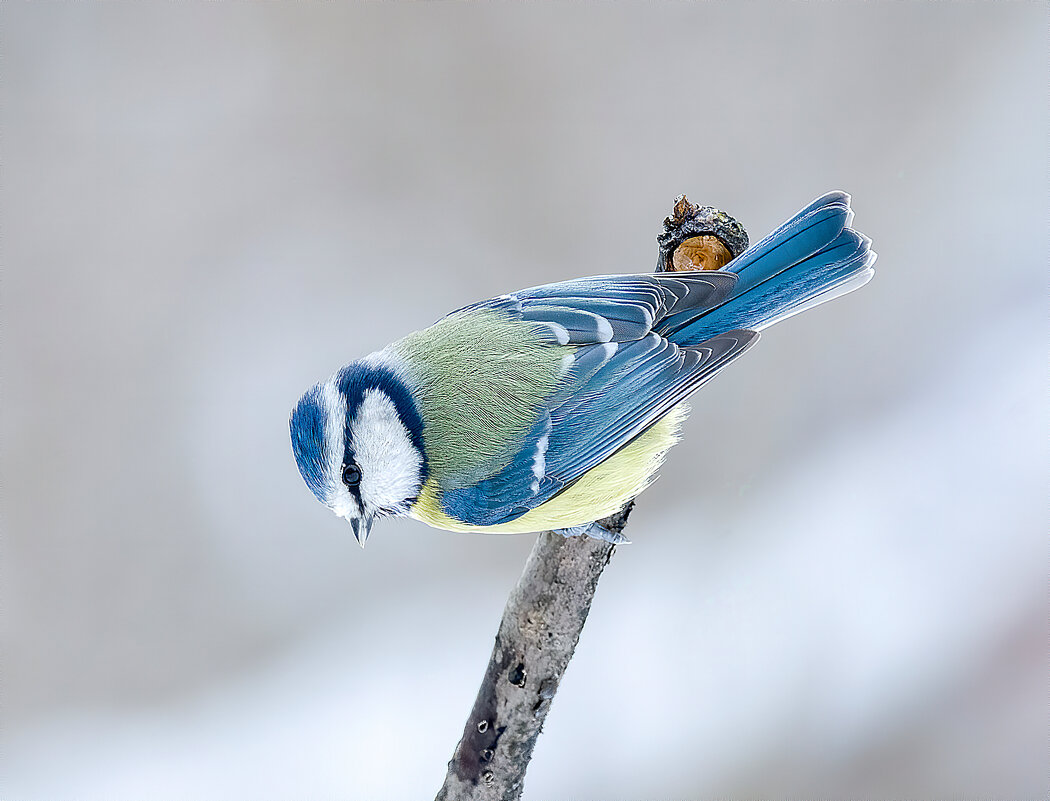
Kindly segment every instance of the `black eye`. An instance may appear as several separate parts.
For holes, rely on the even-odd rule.
[[[348,488],[353,489],[360,485],[361,477],[361,471],[357,465],[351,464],[344,467],[342,474],[342,479],[344,483]]]

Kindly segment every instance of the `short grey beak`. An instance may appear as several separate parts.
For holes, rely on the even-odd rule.
[[[373,523],[373,518],[370,516],[362,518],[350,518],[349,522],[351,523],[354,535],[362,549],[364,548]]]

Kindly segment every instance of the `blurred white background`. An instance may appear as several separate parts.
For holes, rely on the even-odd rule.
[[[407,520],[380,525],[362,554],[345,525],[316,503],[298,477],[287,439],[287,414],[302,390],[338,366],[477,298],[585,274],[652,270],[660,224],[678,193],[728,210],[756,240],[822,191],[844,188],[880,256],[875,280],[861,291],[769,330],[760,346],[697,396],[684,439],[631,519],[632,546],[620,550],[603,579],[588,626],[541,737],[525,788],[531,800],[786,797],[1045,798],[1047,791],[1047,24],[1046,4],[411,4],[3,4],[3,563],[5,799],[424,799],[436,792],[478,686],[500,614],[534,538],[444,534]]]

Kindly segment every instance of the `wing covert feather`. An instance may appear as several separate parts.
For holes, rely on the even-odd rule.
[[[563,386],[552,396],[512,461],[499,472],[474,484],[446,490],[441,502],[447,514],[471,525],[494,525],[512,520],[543,503],[638,436],[749,347],[759,335],[752,331],[733,331],[694,347],[680,348],[654,333],[616,349],[612,344],[591,346],[566,374]]]

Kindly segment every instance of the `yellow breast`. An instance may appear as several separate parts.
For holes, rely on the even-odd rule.
[[[648,486],[670,448],[678,441],[679,429],[690,409],[684,403],[678,405],[668,414],[627,445],[584,474],[573,484],[550,500],[512,521],[492,526],[477,526],[464,523],[445,514],[437,498],[435,486],[428,479],[409,515],[434,527],[455,532],[526,533],[579,525],[600,519],[614,513]]]

